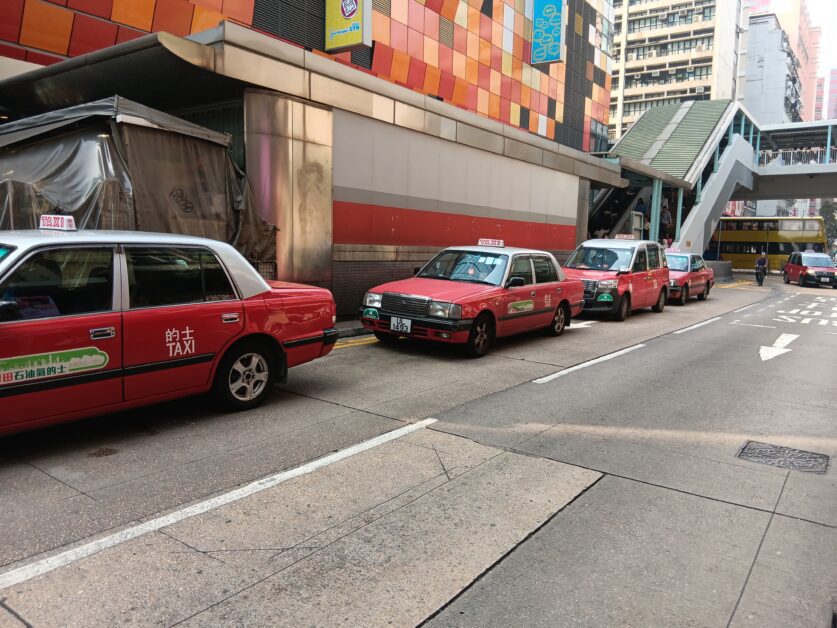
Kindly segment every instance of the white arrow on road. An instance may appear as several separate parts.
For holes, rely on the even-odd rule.
[[[774,342],[773,346],[761,346],[759,350],[759,354],[762,361],[766,361],[791,351],[792,350],[784,348],[800,336],[792,334],[781,334],[778,339]]]
[[[584,321],[573,321],[571,325],[572,328],[584,328],[588,327],[597,322],[598,321],[592,320],[586,320]]]

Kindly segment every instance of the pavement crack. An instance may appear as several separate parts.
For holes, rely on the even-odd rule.
[[[434,444],[432,448],[441,466],[448,481],[452,479],[437,449]]]
[[[744,594],[759,556],[766,537],[776,514],[776,510],[780,502],[790,475],[790,470],[785,474],[785,478],[776,500],[771,514],[763,533],[744,582],[726,626],[729,628],[734,618]]]
[[[556,517],[568,508],[600,482],[607,474],[603,474],[578,493],[570,500],[559,508],[527,535],[513,546],[498,559],[484,570],[474,579],[464,587],[454,596],[430,615],[417,624],[418,628],[424,626],[438,616],[445,610],[471,589],[484,578],[493,570],[500,565],[519,548],[528,542],[545,527],[551,523]]]
[[[199,549],[161,529],[156,531],[157,532],[185,546],[190,549],[211,559],[219,562],[226,565],[225,561],[224,561],[217,557],[210,555],[207,551]]]
[[[52,479],[76,492],[75,496],[82,495],[87,497],[94,501],[97,501],[89,493],[85,492],[57,477],[30,461],[22,459],[18,459],[22,462],[34,468]]]
[[[446,482],[428,489],[414,498],[392,510],[386,512],[367,521],[361,526],[341,535],[314,551],[274,571],[238,590],[196,612],[169,625],[176,626],[188,621],[209,610],[279,574],[293,567],[299,563],[341,541],[345,538],[366,528],[383,518],[399,511],[409,506],[448,483]],[[328,528],[305,540],[307,541],[321,535],[325,532],[373,510],[381,505],[393,500],[399,496],[395,496],[355,516]],[[507,452],[498,449],[497,454],[482,461],[465,471],[462,475],[468,474]],[[441,473],[398,495],[402,495],[442,475]]]
[[[0,598],[0,608],[5,610],[20,623],[27,628],[33,628],[32,624],[28,622],[19,614],[7,604],[5,598]]]

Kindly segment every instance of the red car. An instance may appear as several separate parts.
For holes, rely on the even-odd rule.
[[[791,253],[783,269],[783,279],[785,283],[796,282],[801,286],[808,284],[815,285],[830,286],[837,289],[837,278],[834,264],[828,255],[811,251]]]
[[[442,342],[464,344],[469,354],[477,358],[488,352],[496,337],[503,337],[540,328],[555,336],[561,335],[572,317],[580,313],[582,306],[582,287],[580,282],[565,279],[562,269],[551,254],[543,251],[504,247],[502,241],[490,241],[493,246],[452,247],[444,250],[416,272],[414,277],[377,286],[366,293],[360,313],[362,324],[384,343],[405,336]]]
[[[618,321],[623,321],[633,310],[650,307],[656,312],[663,312],[669,293],[669,273],[663,248],[657,242],[629,239],[596,239],[586,241],[577,247],[565,265],[565,270],[568,277],[582,280],[584,287],[584,311],[609,313]]]
[[[328,354],[336,341],[335,304],[329,290],[309,286],[265,281],[245,259],[229,245],[206,239],[172,235],[94,231],[0,231],[0,435],[92,415],[112,412],[212,390],[225,405],[236,410],[253,408],[264,400],[275,381],[284,381],[288,368]]]
[[[698,300],[707,300],[711,289],[714,285],[714,270],[707,268],[701,255],[667,251],[666,256],[670,278],[669,284],[670,292],[669,297],[680,305],[685,305],[692,296],[697,296]]]

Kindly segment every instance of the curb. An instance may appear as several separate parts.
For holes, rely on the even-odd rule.
[[[348,327],[338,328],[338,338],[345,338],[358,336],[367,335],[373,332],[363,327],[358,323],[358,327]]]

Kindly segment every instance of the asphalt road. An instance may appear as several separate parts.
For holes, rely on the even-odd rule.
[[[638,313],[623,323],[583,318],[556,340],[535,333],[500,341],[488,357],[474,361],[449,348],[403,342],[392,348],[363,337],[342,341],[329,357],[295,369],[266,405],[253,413],[218,414],[209,399],[192,399],[2,439],[0,449],[0,626],[131,623],[142,625],[327,625],[546,625],[828,625],[837,579],[837,486],[832,465],[821,475],[737,458],[747,440],[836,456],[835,392],[837,292],[776,284],[759,288],[743,283],[714,291],[707,302]],[[778,459],[807,465],[813,457],[782,451]]]

